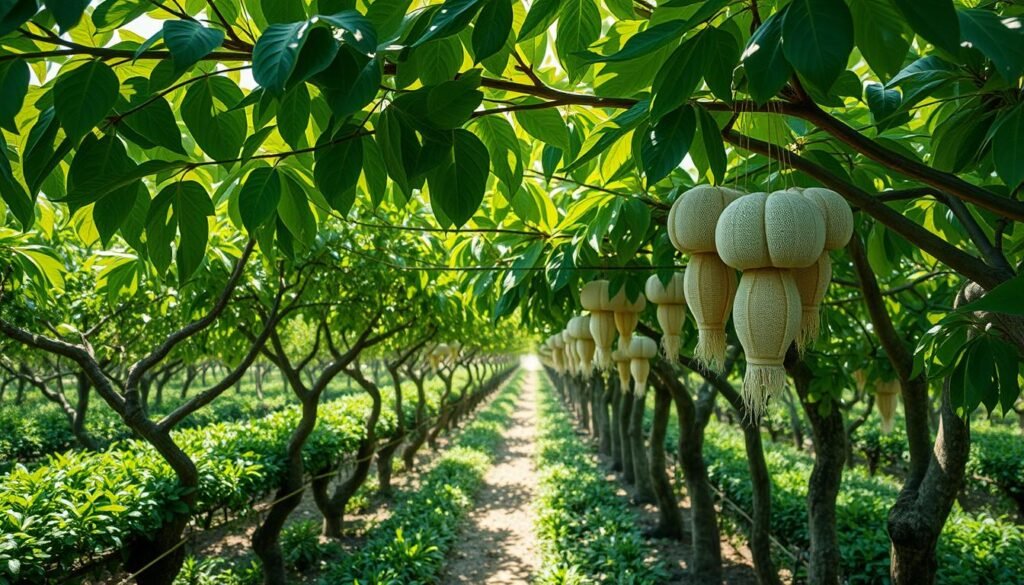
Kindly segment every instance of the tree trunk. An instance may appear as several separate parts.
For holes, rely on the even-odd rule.
[[[72,422],[72,431],[76,439],[83,448],[87,450],[94,451],[98,449],[98,445],[96,441],[88,432],[86,428],[86,421],[89,403],[91,388],[91,383],[88,377],[83,373],[77,373],[75,376],[77,387],[77,399]]]
[[[788,387],[783,390],[782,399],[787,411],[791,429],[794,445],[797,449],[802,451],[804,448],[804,440],[803,425],[796,404]]]
[[[287,579],[283,553],[279,540],[282,529],[290,514],[301,502],[303,496],[305,471],[302,456],[302,448],[316,425],[318,396],[303,401],[301,419],[290,438],[286,453],[286,462],[281,474],[281,482],[275,495],[274,500],[263,521],[254,532],[251,543],[254,552],[261,561],[264,585],[276,585],[286,583]]]
[[[636,492],[635,497],[636,503],[641,504],[655,503],[656,501],[647,453],[643,424],[646,400],[644,396],[634,395],[629,432],[633,461]]]
[[[609,382],[602,374],[598,374],[595,378],[595,385],[593,390],[594,400],[595,421],[598,426],[599,443],[598,445],[600,454],[611,456],[611,438],[609,408],[610,386]]]
[[[622,451],[623,480],[630,485],[635,483],[632,442],[631,443],[629,428],[632,420],[633,400],[632,393],[628,387],[620,390],[619,405],[620,417],[618,423],[618,429]]]
[[[588,378],[581,378],[579,385],[579,395],[580,421],[581,425],[585,431],[591,434],[596,433],[596,429],[591,428],[590,400],[591,390],[591,385]]]
[[[672,402],[670,391],[662,384],[656,382],[653,386],[655,390],[655,404],[650,441],[650,474],[659,513],[658,525],[650,532],[651,536],[681,540],[684,534],[682,515],[667,470],[665,443]]]
[[[777,569],[771,555],[771,481],[764,454],[761,435],[759,426],[749,417],[745,417],[743,425],[746,452],[748,459],[748,467],[751,478],[753,507],[752,524],[749,541],[755,573],[760,585],[781,585]]]
[[[609,422],[609,434],[611,438],[611,449],[612,471],[623,471],[623,454],[620,430],[621,426],[621,393],[619,378],[613,376],[609,381],[608,387],[611,410]]]
[[[408,444],[403,451],[402,456],[405,467],[408,471],[414,469],[415,465],[415,456],[425,441],[427,431],[426,426],[427,416],[426,409],[427,407],[424,386],[422,377],[412,377],[417,390],[417,405],[415,419],[415,428]]]
[[[787,361],[787,366],[811,426],[815,452],[815,460],[808,486],[808,524],[810,540],[810,556],[808,582],[812,585],[837,585],[840,581],[840,556],[836,523],[836,501],[841,484],[842,474],[846,459],[846,434],[843,417],[839,408],[834,404],[823,414],[818,401],[810,402],[810,387],[813,375],[808,365],[796,357],[795,347],[791,347]]]
[[[192,384],[198,375],[198,371],[196,367],[190,364],[186,369],[185,377],[181,388],[179,397],[181,401],[184,401],[187,397]]]
[[[673,383],[663,377],[671,391],[676,405],[679,429],[679,456],[689,496],[692,532],[692,555],[691,580],[696,583],[717,584],[722,582],[721,546],[714,495],[708,476],[706,464],[703,457],[704,427],[697,422],[696,408],[687,388],[677,382]]]

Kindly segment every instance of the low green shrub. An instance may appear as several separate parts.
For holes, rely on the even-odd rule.
[[[536,505],[537,517],[536,528],[542,556],[542,570],[535,583],[539,585],[613,584],[626,583],[640,585],[666,582],[667,572],[659,561],[649,562],[650,552],[643,539],[633,514],[624,500],[616,494],[615,486],[606,480],[589,448],[579,440],[568,414],[557,402],[545,380],[541,393],[537,460],[540,473]]]

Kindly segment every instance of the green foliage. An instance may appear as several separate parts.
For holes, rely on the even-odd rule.
[[[545,377],[540,394],[538,451],[536,456],[540,475],[536,505],[538,540],[541,548],[542,570],[536,582],[544,585],[594,583],[608,584],[619,583],[653,584],[666,582],[666,571],[659,561],[650,562],[650,552],[639,531],[634,514],[630,511],[625,500],[617,495],[614,486],[607,481],[589,449],[577,436],[569,416],[557,402]]]

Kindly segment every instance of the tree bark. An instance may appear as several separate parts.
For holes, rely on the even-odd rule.
[[[620,431],[621,419],[621,394],[620,384],[618,378],[613,376],[608,382],[609,398],[611,409],[609,421],[609,434],[611,438],[611,449],[612,471],[623,471],[623,451]]]
[[[819,401],[811,402],[810,387],[814,375],[807,364],[797,357],[795,346],[790,348],[787,358],[787,366],[811,426],[815,452],[815,460],[808,486],[808,524],[810,540],[810,556],[808,582],[812,585],[838,585],[840,581],[840,556],[836,522],[836,501],[841,485],[842,474],[846,459],[846,433],[842,414],[839,408],[834,404],[822,414]]]
[[[633,460],[633,451],[631,439],[631,435],[629,430],[632,418],[633,402],[633,397],[629,387],[621,389],[619,399],[619,409],[620,415],[618,429],[620,440],[623,470],[623,479],[627,484],[635,484],[635,470]]]
[[[636,503],[641,504],[655,503],[656,501],[647,453],[643,424],[645,412],[646,401],[644,396],[634,395],[629,429],[633,463],[635,484],[636,489],[635,498]]]
[[[411,471],[415,466],[415,456],[426,440],[427,434],[427,430],[426,426],[427,422],[427,408],[423,376],[413,376],[412,378],[417,390],[417,405],[415,419],[416,426],[409,441],[402,454],[403,461],[406,469]]]
[[[684,537],[684,529],[682,515],[672,484],[668,475],[665,448],[667,429],[673,401],[670,390],[656,378],[653,387],[655,391],[655,403],[650,440],[650,457],[649,466],[652,485],[658,508],[659,518],[657,526],[650,532],[650,536],[680,540]]]

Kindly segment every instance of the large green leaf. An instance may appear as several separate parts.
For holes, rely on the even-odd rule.
[[[852,18],[844,0],[795,0],[788,5],[783,22],[783,51],[787,59],[796,71],[822,91],[827,91],[845,68],[854,43]]]
[[[695,107],[702,146],[710,168],[717,184],[722,184],[725,179],[728,161],[721,132],[721,130],[710,113],[702,107]]]
[[[98,31],[109,31],[119,28],[140,17],[153,7],[152,3],[147,0],[105,0],[96,7],[91,16],[92,22]]]
[[[511,31],[513,19],[513,10],[510,0],[486,0],[475,23],[472,36],[472,44],[475,62],[478,63],[500,51],[508,38]]]
[[[519,189],[523,180],[523,167],[522,154],[519,141],[512,126],[505,118],[498,116],[486,116],[476,120],[473,125],[474,134],[478,136],[487,148],[489,155],[492,172],[499,180],[504,189],[505,196],[510,199]]]
[[[67,190],[67,204],[73,208],[82,207],[94,202],[110,191],[109,186],[130,173],[137,165],[128,155],[124,145],[120,138],[109,134],[99,138],[90,133],[83,140],[75,154],[68,173]]]
[[[706,59],[702,42],[702,34],[698,34],[685,42],[676,49],[657,73],[652,88],[654,96],[651,106],[651,117],[656,119],[678,108],[689,100],[702,76]]]
[[[366,106],[375,98],[380,87],[383,75],[380,60],[376,58],[367,60],[351,50],[342,48],[328,68],[313,78],[314,82],[320,87],[331,110],[337,118],[344,119]]]
[[[30,75],[27,63],[22,60],[13,60],[0,64],[0,127],[12,133],[18,132],[15,122],[15,118],[20,111],[28,89]]]
[[[190,85],[181,106],[181,116],[186,126],[201,149],[214,160],[231,160],[237,158],[246,136],[248,125],[245,112],[234,108],[243,98],[242,92],[234,82],[224,76],[210,76]]]
[[[162,29],[164,42],[173,59],[175,69],[180,72],[186,70],[204,57],[208,55],[222,44],[224,40],[224,33],[219,30],[204,27],[196,21],[184,20],[172,20],[164,22]]]
[[[92,60],[61,74],[57,79],[54,86],[54,107],[56,115],[69,138],[76,142],[104,119],[116,103],[120,86],[117,76],[109,66],[100,60]]]
[[[745,74],[748,82],[748,92],[757,103],[766,103],[779,92],[789,79],[792,70],[783,53],[782,40],[782,31],[786,8],[767,18],[750,38],[742,56]]]
[[[173,182],[164,188],[151,203],[146,222],[147,248],[150,258],[160,273],[165,272],[171,260],[171,245],[177,232],[180,236],[175,256],[179,282],[185,282],[201,264],[204,257],[208,239],[208,217],[214,215],[213,203],[203,186],[195,181],[186,180]]]
[[[642,57],[666,45],[679,40],[693,25],[690,20],[676,19],[657,24],[629,37],[620,50],[609,55],[601,55],[594,53],[587,54],[584,58],[587,62],[620,62]]]
[[[61,30],[65,32],[77,25],[90,1],[88,0],[44,0],[42,4],[50,11]]]
[[[665,177],[680,164],[688,151],[694,136],[696,125],[696,116],[690,105],[685,105],[666,114],[650,127],[641,144],[641,156],[648,185],[653,185]]]
[[[538,0],[532,4],[520,30],[517,41],[522,42],[528,40],[540,34],[546,30],[558,15],[562,0]]]
[[[954,54],[958,51],[960,39],[959,23],[954,4],[952,0],[892,0],[899,11],[903,14],[910,26],[917,34],[938,47]]]
[[[854,27],[854,37],[856,45],[872,69],[883,81],[893,76],[900,71],[907,56],[913,36],[905,21],[897,11],[890,0],[860,0],[850,4]]]
[[[160,95],[131,102],[128,108],[138,108],[121,118],[119,124],[127,127],[154,145],[163,147],[182,155],[186,154],[181,141],[181,131],[178,126],[173,110],[167,100]]]
[[[1024,106],[1019,105],[997,120],[998,128],[995,132],[992,139],[992,153],[996,171],[1005,184],[1015,190],[1024,180]]]
[[[352,125],[342,129],[336,137],[328,141],[329,145],[317,150],[314,171],[314,181],[317,188],[321,191],[331,207],[343,215],[347,214],[354,201],[355,187],[361,173],[363,162],[363,140],[354,134],[358,129]]]
[[[333,14],[322,14],[316,17],[319,21],[324,22],[339,30],[342,41],[365,55],[372,55],[377,49],[377,33],[371,21],[355,10],[346,10]]]
[[[600,37],[601,27],[601,17],[596,3],[592,0],[563,0],[558,16],[558,23],[556,29],[556,46],[559,59],[569,75],[570,81],[578,80],[583,74],[587,67],[587,62],[581,54]]]
[[[295,150],[306,146],[306,130],[309,124],[310,112],[310,95],[304,84],[300,84],[286,93],[281,99],[278,109],[277,120],[278,129],[285,142]]]
[[[489,158],[487,148],[477,137],[467,130],[457,129],[452,131],[453,157],[452,163],[440,169],[430,187],[430,196],[431,204],[436,207],[457,227],[464,225],[475,213],[483,199],[489,168]]]
[[[992,61],[1004,79],[1015,82],[1024,72],[1024,22],[1018,17],[1004,18],[992,10],[972,9],[958,10],[958,19],[963,40],[971,46],[979,50]]]
[[[17,29],[34,16],[38,11],[38,4],[37,0],[5,0],[3,9],[0,9],[0,38]]]
[[[568,130],[565,122],[556,108],[546,108],[530,110],[519,110],[514,113],[515,120],[526,132],[534,138],[564,151],[569,151],[570,147]],[[534,103],[539,103],[539,99]]]
[[[277,168],[264,166],[255,169],[247,176],[239,193],[239,210],[243,224],[249,232],[253,233],[272,218],[277,207],[281,196],[281,178]]]
[[[724,101],[731,102],[732,98],[732,89],[733,73],[738,63],[740,55],[740,48],[734,36],[722,29],[709,27],[702,33],[701,44],[701,51],[704,55],[703,74],[705,81],[715,96]]]
[[[412,47],[418,47],[431,40],[445,38],[456,34],[463,30],[477,14],[483,6],[485,0],[446,0],[434,14],[425,32],[412,43]]]
[[[0,132],[0,196],[7,205],[17,220],[21,223],[24,230],[28,230],[33,225],[35,214],[35,201],[28,194],[14,176],[10,163],[7,157],[7,143]]]
[[[282,23],[272,24],[258,39],[253,50],[253,77],[257,83],[275,95],[283,94],[295,66],[298,55],[309,36],[307,33],[308,23],[304,22]]]

